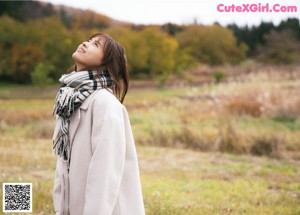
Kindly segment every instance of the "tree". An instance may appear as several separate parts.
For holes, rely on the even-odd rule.
[[[257,59],[262,62],[264,63],[271,64],[293,64],[300,63],[300,43],[296,38],[296,37],[292,31],[288,29],[281,32],[273,31],[272,31],[264,37],[266,44],[264,45],[259,46],[257,53]]]
[[[38,47],[33,44],[22,45],[16,44],[15,44],[12,49],[12,57],[9,62],[9,66],[8,68],[9,74],[12,80],[18,83],[30,83],[31,79],[30,78],[30,74],[33,70],[35,66],[35,64],[43,59],[44,55],[44,54]]]
[[[300,24],[298,19],[296,18],[289,18],[285,21],[286,20],[281,21],[281,22],[278,27],[277,29],[280,31],[282,31],[286,29],[289,29],[295,33],[296,38],[300,41]]]
[[[146,27],[141,30],[137,32],[125,27],[114,27],[106,30],[112,37],[121,43],[125,47],[127,55],[130,73],[134,78],[153,78],[159,81],[163,85],[171,73],[174,72],[176,64],[176,57],[178,45],[177,41],[172,37],[163,32],[159,29],[151,27]]]
[[[165,23],[167,24],[163,24],[161,27],[162,30],[172,36],[176,36],[175,35],[180,32],[185,28],[181,25],[179,25],[171,23]]]
[[[45,3],[37,1],[0,1],[0,15],[4,14],[12,17],[17,20],[24,22],[29,20],[32,19],[37,19],[46,17],[54,15],[57,13],[51,3]]]
[[[58,17],[52,17],[39,20],[31,20],[23,23],[6,16],[0,17],[0,76],[2,81],[22,83],[31,83],[31,78],[30,74],[34,69],[37,64],[41,62],[52,65],[56,68],[49,72],[49,78],[58,79],[62,74],[67,72],[68,69],[73,63],[71,55],[76,49],[79,43],[86,39],[85,35],[86,31],[67,30]]]
[[[266,34],[275,29],[275,27],[272,22],[262,22],[259,26],[255,26],[249,27],[247,25],[243,27],[239,27],[235,24],[229,25],[226,27],[232,31],[237,39],[238,44],[242,44],[243,43],[247,45],[249,49],[248,54],[248,56],[252,56],[255,55],[255,52],[258,45],[263,44],[265,43],[264,36]]]
[[[135,32],[129,28],[125,27],[111,27],[106,30],[106,32],[110,35],[117,41],[123,45],[126,51],[127,58],[128,62],[128,68],[130,72],[130,75],[135,78],[140,78],[144,77],[148,75],[146,71],[147,65],[147,53],[145,50],[146,45],[146,41],[141,37],[139,33]]]
[[[41,62],[36,65],[32,73],[30,74],[32,83],[33,85],[41,87],[51,84],[54,81],[47,75],[55,68],[51,65],[48,65],[44,63]]]
[[[215,65],[229,63],[236,63],[240,61],[245,58],[247,50],[247,46],[243,43],[238,46],[236,39],[231,31],[218,25],[205,26],[203,25],[190,25],[183,31],[176,36],[180,44],[180,48],[188,50],[189,54],[193,56],[200,62]]]
[[[153,28],[146,28],[140,32],[140,36],[144,39],[146,44],[145,48],[147,55],[147,66],[152,78],[159,80],[160,84],[163,85],[171,73],[174,72],[175,66],[175,59],[178,46],[177,41],[173,38],[162,32]]]
[[[38,33],[38,41],[36,41],[45,54],[44,61],[54,66],[56,68],[49,73],[49,77],[55,80],[59,78],[62,74],[67,72],[67,71],[73,63],[71,56],[81,42],[87,39],[84,35],[77,31],[68,31],[61,21],[60,18],[55,16],[56,17],[51,17],[40,20],[31,21],[29,24],[32,28],[39,29]]]

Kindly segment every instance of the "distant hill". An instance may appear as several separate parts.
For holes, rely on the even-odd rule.
[[[66,6],[62,5],[54,5],[50,3],[37,1],[0,1],[0,16],[5,14],[14,18],[20,21],[24,21],[43,18],[55,15],[59,16],[66,27],[94,28],[104,28],[115,25],[131,25],[128,23],[116,20],[104,15],[91,10],[84,10]]]

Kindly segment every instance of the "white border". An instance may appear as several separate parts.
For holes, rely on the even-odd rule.
[[[3,202],[3,212],[10,213],[10,212],[14,212],[18,213],[19,212],[28,213],[32,213],[32,183],[23,183],[13,182],[9,182],[5,183],[3,182],[2,190]],[[30,209],[28,210],[5,210],[5,185],[19,185],[23,186],[26,185],[30,185]]]

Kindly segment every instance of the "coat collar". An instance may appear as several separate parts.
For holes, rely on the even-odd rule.
[[[95,90],[97,91],[94,91],[91,95],[86,98],[79,108],[85,110],[89,107],[89,103],[90,104],[92,99],[97,92],[99,90]]]
[[[81,117],[80,109],[83,110],[87,110],[92,101],[94,96],[101,90],[104,90],[102,89],[98,90],[95,90],[91,95],[86,98],[79,108],[78,111],[74,112],[74,116],[72,130],[70,126],[69,134],[73,134],[70,136],[70,140],[71,146],[72,147],[73,140],[76,132],[79,126]],[[113,91],[110,89],[105,89],[112,93]]]
[[[92,99],[97,92],[99,90],[95,90],[91,95],[87,97],[76,112],[75,112],[73,117],[74,117],[72,129],[70,129],[70,134],[73,134],[70,136],[70,140],[71,146],[72,147],[73,140],[78,127],[80,123],[81,114],[80,113],[80,109],[83,110],[87,110],[92,100]]]
[[[109,88],[105,89],[103,89],[95,90],[91,95],[86,98],[79,108],[85,110],[87,110],[89,106],[90,102],[91,104],[92,99],[96,94],[98,92],[101,90],[106,90],[112,93],[114,92]]]

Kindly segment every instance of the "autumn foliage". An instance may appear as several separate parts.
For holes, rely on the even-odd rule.
[[[289,20],[276,28],[272,25],[263,24],[258,28],[240,28],[235,25],[224,27],[217,24],[211,25],[192,24],[188,25],[177,25],[169,23],[161,26],[155,26],[135,25],[115,20],[89,10],[83,10],[54,6],[48,3],[29,1],[25,2],[0,2],[0,81],[4,82],[25,84],[38,83],[50,84],[68,70],[74,63],[71,56],[81,42],[85,40],[92,34],[100,31],[108,33],[126,48],[131,79],[150,79],[158,81],[163,86],[171,74],[183,75],[187,69],[202,64],[213,65],[236,65],[250,57],[267,64],[295,64],[299,63],[300,32],[295,19]],[[252,44],[254,40],[256,47]]]

